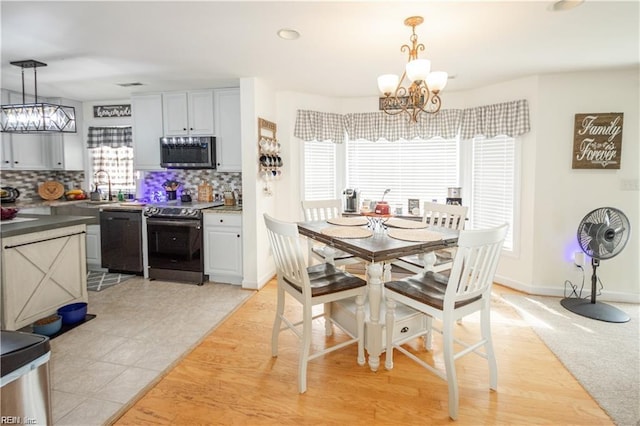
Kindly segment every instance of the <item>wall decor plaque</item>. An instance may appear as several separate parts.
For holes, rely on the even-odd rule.
[[[131,117],[131,104],[124,104],[122,105],[98,105],[93,107],[93,113],[95,118],[100,118],[123,117]]]
[[[623,113],[589,113],[587,114],[575,114],[572,169],[620,169],[623,122]]]

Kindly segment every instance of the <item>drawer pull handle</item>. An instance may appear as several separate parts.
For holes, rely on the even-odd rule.
[[[405,326],[406,327],[402,327],[400,331],[402,333],[407,333],[409,330],[409,328]]]

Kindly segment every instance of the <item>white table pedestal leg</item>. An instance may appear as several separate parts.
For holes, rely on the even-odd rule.
[[[332,323],[329,319],[331,316],[331,303],[326,303],[324,305],[325,324],[325,335],[330,337],[333,333]],[[327,263],[335,265],[335,261],[336,249],[328,245],[323,248],[323,253]]]
[[[382,351],[383,344],[382,339],[382,328],[383,324],[380,323],[380,319],[382,292],[382,280],[383,266],[379,263],[372,263],[367,266],[367,276],[369,296],[370,320],[366,327],[367,333],[367,344],[369,355],[369,366],[372,371],[377,371],[380,364],[380,355]]]
[[[424,270],[427,271],[433,271],[437,259],[435,253],[432,251],[428,252],[426,252],[422,254],[424,265]]]

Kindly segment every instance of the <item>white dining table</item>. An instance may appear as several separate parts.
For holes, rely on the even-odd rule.
[[[405,256],[417,254],[423,254],[427,271],[436,261],[434,251],[450,247],[454,247],[457,243],[459,231],[446,228],[429,226],[427,230],[441,234],[442,238],[436,241],[406,241],[389,236],[388,229],[384,227],[378,227],[372,230],[372,235],[364,238],[339,238],[327,234],[327,228],[335,226],[325,221],[315,221],[311,222],[298,222],[298,229],[300,234],[326,245],[324,253],[329,263],[335,250],[343,251],[363,260],[366,264],[368,316],[365,320],[365,339],[369,365],[372,371],[376,371],[380,365],[380,356],[384,349],[384,322],[380,322],[382,315],[383,283],[391,278],[391,266],[390,261]],[[358,364],[365,365],[365,359],[358,359]]]

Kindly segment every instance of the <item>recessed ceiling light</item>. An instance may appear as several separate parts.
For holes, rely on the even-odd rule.
[[[551,8],[552,11],[564,11],[572,9],[580,5],[585,1],[583,0],[559,0],[559,1],[554,2]]]
[[[294,29],[284,28],[279,30],[278,29],[277,35],[281,38],[285,40],[295,40],[299,38],[300,37],[300,33],[296,30]]]

